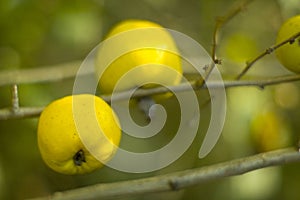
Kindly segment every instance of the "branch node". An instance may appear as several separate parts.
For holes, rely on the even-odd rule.
[[[207,63],[202,69],[205,71],[207,71],[209,67],[209,65]]]
[[[180,189],[179,187],[179,183],[175,180],[169,180],[169,182],[168,182],[171,189],[171,190],[176,191]]]
[[[222,59],[220,59],[216,58],[215,60],[214,58],[214,64],[221,65],[222,65]]]
[[[297,146],[298,152],[300,152],[300,141],[299,139]]]
[[[259,89],[264,90],[265,88],[265,86],[263,85],[258,85]]]
[[[289,40],[289,44],[293,44],[295,42],[295,38],[293,38]]]
[[[271,54],[275,49],[271,47],[269,48],[267,48],[266,51],[267,54]]]
[[[204,79],[199,79],[195,82],[194,87],[194,89],[197,90],[203,87],[206,83]]]

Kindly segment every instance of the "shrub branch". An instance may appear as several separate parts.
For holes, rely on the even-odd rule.
[[[224,88],[241,87],[257,87],[262,89],[267,86],[272,85],[283,83],[298,81],[300,80],[300,75],[288,75],[284,76],[272,77],[266,79],[258,80],[233,80],[221,82],[208,82],[210,88],[219,88],[226,87]],[[169,92],[169,89],[164,87],[155,87],[157,88],[145,89],[137,89],[132,95],[132,91],[127,91],[116,93],[113,96],[109,95],[101,95],[99,96],[108,103],[112,101],[121,101],[130,98],[136,98],[154,95],[155,94],[160,94],[164,93]],[[19,107],[17,110],[13,108],[13,104],[11,108],[6,108],[0,109],[0,120],[14,119],[18,119],[32,117],[38,117],[44,107]],[[178,85],[169,87],[171,91],[176,92],[182,92],[192,89],[194,90],[205,89],[209,88],[207,84],[203,84],[199,85],[199,81],[189,81],[191,82],[182,83]]]
[[[80,199],[84,200],[95,199],[110,199],[120,197],[129,197],[160,192],[181,190],[191,186],[199,185],[216,179],[238,175],[246,173],[255,170],[272,166],[283,165],[288,163],[299,162],[300,160],[300,154],[297,148],[287,148],[286,149],[282,149],[259,154],[212,165],[172,173],[146,178],[125,181],[110,183],[103,183],[70,190],[62,192],[57,192],[49,196],[31,199],[32,200],[71,200]]]
[[[272,53],[277,49],[286,44],[290,44],[294,43],[297,38],[300,37],[300,32],[296,34],[285,40],[278,44],[268,48],[263,52],[251,61],[249,62],[247,62],[246,66],[243,70],[237,77],[237,78],[235,79],[240,80],[256,62],[261,59],[267,55],[271,54]]]

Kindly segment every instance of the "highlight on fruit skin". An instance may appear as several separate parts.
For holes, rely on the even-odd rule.
[[[145,20],[131,19],[120,22],[113,27],[106,36],[104,41],[101,44],[96,55],[95,66],[96,75],[99,81],[98,84],[100,91],[105,94],[110,94],[114,91],[122,91],[140,87],[146,88],[155,87],[158,85],[175,85],[180,83],[182,75],[181,57],[175,42],[168,30],[156,23]]]
[[[49,104],[42,112],[38,124],[38,146],[43,160],[50,168],[57,172],[68,175],[89,173],[100,168],[113,157],[119,145],[121,136],[121,132],[118,119],[109,105],[102,99],[93,95],[87,94],[81,94],[66,97],[56,100]]]
[[[298,37],[294,42],[285,44],[277,49],[276,50],[276,55],[281,64],[289,70],[294,72],[296,73],[300,73],[300,37]],[[288,39],[296,34],[300,32],[300,15],[298,15],[290,18],[286,21],[283,24],[279,30],[277,35],[276,44],[278,44]]]

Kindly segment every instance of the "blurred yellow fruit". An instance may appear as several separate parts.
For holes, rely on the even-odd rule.
[[[144,20],[127,20],[118,24],[111,29],[98,51],[96,58],[96,73],[99,80],[99,88],[102,93],[112,93],[114,89],[117,91],[121,91],[141,87],[145,88],[154,87],[158,85],[175,85],[180,83],[182,74],[181,59],[174,40],[168,31],[158,24]],[[117,86],[118,80],[120,82]]]
[[[259,113],[254,116],[251,122],[251,135],[257,150],[260,152],[263,152],[272,150],[289,146],[292,139],[292,135],[289,127],[286,120],[282,117],[275,111],[270,110],[266,110]]]
[[[286,44],[282,46],[276,50],[276,55],[278,59],[284,67],[285,67],[291,71],[298,73],[300,73],[300,39],[298,36],[298,39],[291,44]],[[300,15],[298,15],[288,19],[281,27],[279,31],[277,36],[276,43],[278,44],[298,33],[300,32]]]
[[[81,174],[88,173],[103,166],[103,161],[106,162],[113,156],[120,141],[121,133],[118,120],[109,105],[99,97],[87,94],[78,95],[68,96],[57,100],[48,105],[43,111],[40,117],[38,125],[38,145],[43,159],[48,166],[59,173],[68,174]],[[85,145],[88,144],[91,148],[93,155],[87,149]],[[100,158],[101,162],[95,158]],[[81,139],[85,136],[85,140]]]
[[[257,43],[251,35],[244,33],[240,32],[236,32],[227,37],[225,42],[226,43],[221,46],[221,50],[225,52],[226,58],[230,59],[232,61],[239,63],[245,63],[245,62],[250,60],[257,55],[258,51]]]

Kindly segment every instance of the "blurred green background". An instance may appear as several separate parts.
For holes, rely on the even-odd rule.
[[[211,164],[270,150],[295,145],[299,136],[300,123],[299,82],[294,82],[267,87],[263,90],[247,87],[227,89],[227,115],[224,130],[220,139],[211,153],[203,159],[198,159],[198,150],[210,118],[210,107],[204,103],[209,98],[206,91],[197,92],[201,114],[201,120],[197,138],[187,152],[177,161],[167,168],[155,172],[143,174],[131,174],[116,171],[105,167],[91,174],[76,176],[67,176],[58,174],[50,170],[42,161],[37,146],[36,134],[38,118],[0,121],[0,199],[21,199],[46,195],[51,193],[93,184],[139,178]],[[209,52],[211,51],[212,37],[216,17],[225,14],[228,9],[241,1],[237,0],[151,0],[78,0],[66,1],[26,0],[0,0],[0,70],[22,69],[53,65],[76,60],[83,60],[87,55],[102,39],[105,34],[115,23],[128,18],[146,19],[159,23],[165,27],[179,31],[195,39]],[[222,29],[217,53],[224,63],[219,68],[225,79],[231,79],[242,70],[246,62],[274,43],[277,31],[283,21],[289,17],[300,13],[299,0],[269,0],[261,1],[255,0]],[[290,164],[283,166],[259,170],[236,177],[226,178],[190,188],[179,192],[140,196],[137,199],[248,199],[299,199],[300,174],[299,170],[300,164]],[[72,93],[73,79],[44,84],[26,84],[18,86],[21,106],[45,106],[53,100]],[[162,103],[171,116],[161,133],[162,137],[158,137],[141,143],[124,139],[122,145],[153,148],[158,147],[169,141],[177,127],[179,111],[176,99],[172,98]],[[270,55],[257,62],[247,75],[247,79],[290,74],[279,64],[274,55]],[[10,88],[4,85],[0,90],[0,107],[10,106]],[[145,123],[146,119],[133,107],[132,114],[138,123]],[[175,110],[178,115],[174,115]]]

